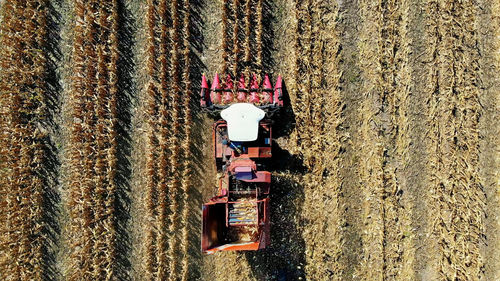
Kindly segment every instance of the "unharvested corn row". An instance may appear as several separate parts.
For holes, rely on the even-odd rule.
[[[49,1],[28,2],[24,1],[5,1],[1,6],[2,22],[0,29],[0,185],[0,226],[0,280],[37,280],[53,278],[54,264],[44,256],[53,254],[50,245],[54,230],[49,222],[52,215],[47,204],[54,204],[48,197],[54,188],[49,169],[55,164],[51,162],[52,145],[49,135],[48,123],[51,117],[49,111],[51,92],[47,79],[48,67],[51,60],[48,53],[48,42],[47,38],[49,15]]]
[[[190,27],[190,0],[184,0],[185,15],[184,16],[184,33],[183,44],[184,67],[182,77],[183,81],[185,81],[184,90],[183,114],[184,120],[184,134],[185,138],[182,144],[183,158],[182,157],[183,164],[182,179],[181,183],[183,195],[182,196],[183,203],[182,204],[182,230],[181,243],[183,256],[182,258],[180,278],[184,281],[189,280],[189,243],[190,239],[188,230],[189,228],[189,196],[191,181],[190,182],[191,172],[191,166],[193,163],[191,160],[191,130],[192,126],[191,105],[191,92],[190,61],[191,50],[190,47]]]
[[[69,156],[69,167],[70,186],[68,207],[70,220],[68,241],[71,251],[66,276],[69,280],[80,280],[88,278],[103,280],[109,280],[117,277],[120,265],[118,265],[116,247],[117,241],[116,228],[117,216],[115,212],[117,185],[117,127],[118,72],[117,65],[119,56],[118,43],[118,5],[116,1],[106,2],[94,1],[75,1],[74,9],[76,20],[73,32],[72,68],[71,75],[71,113]]]
[[[263,48],[262,36],[263,36],[263,0],[224,0],[222,3],[222,33],[221,38],[222,59],[220,68],[223,74],[231,74],[234,78],[242,73],[239,72],[244,72],[246,78],[249,78],[249,74],[253,72],[260,74],[263,70],[262,60]],[[239,39],[243,36],[243,40]],[[251,53],[255,53],[254,57]]]
[[[187,199],[190,182],[184,178],[188,178],[189,170],[188,162],[184,162],[191,144],[190,135],[191,118],[190,103],[191,90],[189,70],[190,64],[190,34],[189,1],[171,1],[163,0],[157,1],[147,1],[145,22],[148,32],[145,43],[146,77],[148,82],[144,85],[145,115],[147,125],[145,129],[148,141],[146,167],[146,207],[149,218],[145,224],[143,245],[144,251],[144,271],[148,279],[173,280],[188,278],[188,261],[187,246],[180,239],[187,236]],[[182,259],[177,258],[182,255]]]

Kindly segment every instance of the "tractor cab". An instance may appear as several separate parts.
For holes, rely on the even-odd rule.
[[[229,141],[244,142],[255,141],[258,137],[259,122],[264,118],[265,112],[254,105],[250,103],[236,103],[221,111],[221,116],[227,123],[227,128]]]

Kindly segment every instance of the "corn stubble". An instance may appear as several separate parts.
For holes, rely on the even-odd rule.
[[[48,177],[49,153],[52,144],[50,139],[48,126],[49,112],[48,107],[51,93],[47,81],[47,69],[50,59],[47,52],[48,13],[49,1],[5,1],[1,6],[2,22],[0,29],[0,179],[0,255],[0,280],[36,280],[49,279],[53,274],[53,266],[45,256],[51,253],[51,244],[52,228],[47,217],[51,215],[47,205],[46,196],[55,187]]]
[[[363,90],[364,99],[360,111],[361,126],[359,130],[361,138],[361,154],[365,157],[359,164],[359,171],[364,199],[363,206],[364,230],[361,237],[362,245],[362,259],[354,275],[363,280],[411,280],[415,279],[413,267],[414,248],[411,236],[411,204],[405,206],[401,200],[402,190],[409,188],[400,177],[398,169],[404,170],[410,160],[408,153],[410,142],[408,130],[409,124],[407,115],[410,84],[409,53],[409,38],[407,37],[409,5],[407,1],[392,1],[380,2],[360,1],[360,10],[363,22],[359,45],[361,66],[364,81]]]
[[[69,148],[69,198],[67,204],[69,212],[69,235],[70,257],[65,274],[68,280],[109,280],[117,277],[118,272],[116,245],[116,231],[117,215],[115,211],[117,182],[116,176],[117,164],[117,63],[119,54],[117,33],[118,29],[118,7],[116,1],[75,1],[74,6],[75,20],[72,54],[73,69],[71,75],[71,122],[69,130],[70,143]]]
[[[491,42],[493,47],[493,59],[495,74],[500,70],[500,2],[496,1],[492,1],[491,13],[492,17],[491,26],[495,27],[493,35],[496,39]],[[500,131],[500,127],[497,123],[493,138],[493,146],[496,148],[491,156],[494,160],[491,168],[494,170],[491,183],[496,200],[500,200],[500,147],[500,141],[498,137]],[[494,98],[492,100],[494,114],[492,120],[497,120],[500,112],[500,97],[498,94],[494,94]],[[500,279],[500,262],[498,259],[491,268],[496,271],[492,274],[493,278]],[[488,243],[492,249],[496,249],[500,248],[500,240],[496,239],[496,242]],[[496,226],[492,229],[500,229],[500,217],[496,216]],[[490,241],[495,240],[495,238],[491,239],[487,239]],[[497,86],[499,81],[497,77]]]
[[[427,79],[430,83],[427,90],[429,107],[427,113],[429,130],[428,139],[431,198],[434,212],[431,224],[433,237],[439,250],[434,258],[439,280],[462,279],[479,280],[484,278],[484,262],[479,246],[483,241],[485,230],[484,220],[485,194],[478,177],[479,134],[478,121],[481,110],[478,97],[479,93],[478,82],[479,60],[477,20],[477,8],[473,3],[449,1],[428,1],[426,7],[428,15],[428,26],[427,43],[432,53],[431,70]]]
[[[382,111],[382,99],[383,89],[381,73],[382,69],[381,62],[377,59],[381,49],[382,12],[379,2],[363,1],[360,5],[360,12],[363,22],[359,44],[361,68],[364,80],[363,89],[363,100],[359,114],[362,121],[359,131],[362,141],[360,154],[365,156],[364,161],[359,162],[359,171],[361,182],[360,189],[364,197],[362,209],[363,226],[366,230],[362,233],[361,239],[363,248],[362,257],[355,276],[362,280],[384,280],[385,274],[384,270],[385,258],[384,242],[386,227],[384,200],[384,171],[383,162],[384,145],[382,137],[376,131],[382,131],[380,116],[376,114]]]
[[[297,124],[292,136],[295,141],[292,149],[302,157],[308,173],[303,177],[305,200],[304,205],[315,207],[302,210],[304,220],[309,222],[301,227],[305,244],[306,271],[308,278],[316,280],[342,280],[345,269],[345,263],[342,251],[344,237],[340,226],[344,223],[342,213],[344,208],[340,199],[339,158],[341,143],[345,136],[338,130],[343,121],[339,84],[340,74],[338,68],[339,35],[336,26],[338,7],[335,2],[309,1],[295,1],[295,43],[292,47],[291,65],[294,71],[289,81],[291,98]]]

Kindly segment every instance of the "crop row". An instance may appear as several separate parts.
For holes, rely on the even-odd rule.
[[[116,230],[117,216],[115,208],[116,204],[117,180],[117,126],[118,72],[117,65],[119,56],[118,43],[118,6],[116,1],[94,1],[75,1],[74,6],[75,21],[72,51],[72,60],[70,104],[71,123],[69,125],[69,146],[68,151],[69,173],[69,197],[67,205],[69,211],[68,242],[71,250],[66,275],[69,280],[79,280],[87,278],[106,280],[117,278],[119,269],[117,263],[117,235]]]
[[[49,258],[52,252],[51,246],[55,231],[52,221],[52,211],[54,183],[51,173],[55,164],[53,160],[53,151],[48,128],[52,117],[49,109],[52,100],[50,86],[48,82],[50,71],[48,67],[51,61],[48,52],[49,1],[6,1],[1,5],[2,21],[0,29],[0,195],[2,199],[0,205],[0,280],[35,280],[48,279],[54,276],[54,262]]]
[[[146,234],[144,242],[145,256],[144,271],[150,279],[170,280],[188,279],[188,271],[187,238],[188,195],[190,183],[190,165],[191,125],[192,121],[190,105],[191,96],[190,81],[190,1],[147,1],[146,24],[148,30],[145,56],[147,67],[146,72],[147,82],[144,89],[146,104],[146,132],[148,141],[146,167],[146,205],[148,219],[144,230]]]
[[[243,72],[248,79],[250,72],[262,73],[263,39],[263,0],[224,0],[222,4],[222,30],[221,47],[223,51],[222,58],[221,73],[229,73],[236,76]]]

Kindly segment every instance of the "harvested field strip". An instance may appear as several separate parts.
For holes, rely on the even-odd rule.
[[[473,3],[449,1],[429,1],[427,5],[428,21],[428,44],[433,55],[429,80],[428,97],[429,110],[427,114],[429,127],[428,143],[430,156],[429,163],[432,200],[433,208],[432,235],[439,250],[434,262],[439,280],[459,279],[478,280],[484,278],[484,259],[479,253],[485,231],[484,219],[485,215],[485,195],[478,177],[479,140],[478,123],[480,115],[478,69],[479,50],[477,49],[478,37],[476,27],[477,9]]]
[[[410,53],[410,40],[407,35],[409,15],[409,1],[387,1],[383,7],[383,18],[384,26],[382,30],[382,39],[383,37],[381,60],[383,66],[382,70],[384,97],[387,104],[383,104],[384,110],[390,114],[385,121],[389,123],[386,136],[385,160],[384,169],[384,205],[384,215],[386,227],[385,232],[385,278],[397,280],[413,280],[417,277],[414,275],[413,262],[415,251],[411,235],[411,211],[413,207],[412,202],[403,202],[402,197],[403,191],[412,188],[404,180],[404,173],[411,159],[408,154],[410,143],[408,113],[409,107],[408,100],[411,86],[410,69],[408,62]]]
[[[296,6],[296,12],[295,16],[298,23],[296,27],[295,65],[296,63],[295,84],[291,86],[294,93],[292,106],[296,109],[296,118],[297,128],[296,137],[297,145],[307,167],[311,169],[314,174],[321,175],[324,168],[322,163],[324,158],[318,151],[324,151],[324,133],[331,132],[327,126],[334,124],[339,124],[338,116],[331,117],[323,113],[337,112],[340,108],[338,101],[338,82],[339,76],[336,65],[336,52],[338,48],[338,41],[335,28],[335,17],[338,10],[329,11],[325,5],[316,1],[297,1]],[[324,55],[333,55],[326,59]],[[327,44],[328,48],[323,47]],[[335,89],[333,93],[329,92]]]
[[[117,277],[116,252],[116,216],[114,208],[116,199],[117,145],[116,121],[117,117],[117,67],[118,55],[117,24],[118,18],[116,1],[102,3],[98,1],[75,1],[76,22],[74,29],[74,35],[72,60],[73,62],[71,96],[71,118],[69,155],[71,184],[68,206],[70,219],[70,236],[68,240],[71,247],[71,256],[66,275],[68,279],[73,280],[89,278],[108,280]]]
[[[55,186],[51,173],[54,163],[52,157],[53,151],[49,128],[52,116],[48,108],[51,104],[51,89],[47,81],[49,72],[48,65],[51,61],[48,51],[48,39],[49,5],[48,1],[29,2],[23,1],[7,1],[1,6],[2,22],[0,30],[0,195],[2,199],[0,205],[0,280],[37,280],[55,278],[51,244],[55,233],[50,206]]]
[[[359,164],[359,171],[361,182],[360,188],[364,197],[362,216],[364,221],[364,231],[361,236],[363,250],[359,266],[355,274],[360,280],[384,280],[385,276],[384,268],[385,260],[384,236],[386,229],[384,203],[384,174],[383,165],[384,141],[378,131],[383,131],[379,114],[382,110],[382,67],[381,62],[377,59],[381,48],[380,44],[382,43],[381,32],[383,21],[382,11],[379,3],[371,1],[362,1],[359,5],[363,23],[360,37],[359,46],[362,74],[364,81],[362,93],[364,98],[361,105],[360,114],[362,122],[360,129],[361,153],[365,158]]]
[[[144,97],[146,109],[144,119],[147,125],[145,129],[148,140],[145,169],[147,177],[145,204],[149,218],[146,222],[144,231],[146,234],[142,242],[144,248],[145,262],[143,270],[148,279],[175,280],[182,278],[186,279],[188,275],[186,246],[180,239],[187,235],[186,225],[187,208],[187,191],[189,187],[189,161],[181,162],[189,157],[185,154],[190,147],[190,129],[191,125],[189,67],[190,58],[189,7],[187,1],[148,1],[147,10],[145,19],[149,32],[145,40],[146,50],[145,58],[147,62],[146,78],[147,82],[144,86]]]
[[[318,1],[297,1],[296,6],[296,33],[295,58],[296,70],[294,79],[297,84],[292,89],[296,119],[296,140],[305,164],[310,174],[303,179],[305,183],[305,204],[309,206],[317,206],[317,208],[304,210],[302,216],[311,223],[304,226],[303,240],[308,241],[305,251],[307,264],[305,268],[308,277],[317,280],[341,280],[344,269],[342,250],[343,236],[339,226],[343,223],[342,213],[343,209],[340,197],[339,166],[339,157],[340,145],[342,137],[337,128],[342,122],[341,112],[342,104],[340,100],[338,62],[337,56],[339,44],[336,23],[338,7]],[[325,245],[319,248],[314,245]]]
[[[243,253],[231,252],[218,252],[216,258],[213,270],[214,275],[209,278],[213,278],[216,280],[224,281],[229,280],[257,280],[256,277],[252,274],[252,270],[244,257]]]
[[[410,82],[408,62],[409,56],[409,40],[407,36],[409,4],[405,1],[398,3],[392,1],[377,3],[367,1],[360,3],[362,17],[364,21],[361,37],[360,48],[363,73],[365,82],[364,87],[365,100],[362,105],[361,114],[362,125],[360,131],[363,142],[361,155],[366,155],[365,160],[360,163],[361,188],[365,197],[365,202],[363,207],[366,231],[362,236],[363,248],[363,256],[357,274],[361,278],[367,280],[403,279],[414,280],[412,264],[414,255],[413,244],[408,236],[411,220],[410,206],[404,206],[401,200],[402,190],[407,188],[399,178],[400,174],[399,169],[403,170],[409,160],[407,152],[409,148],[410,141],[407,116]]]

